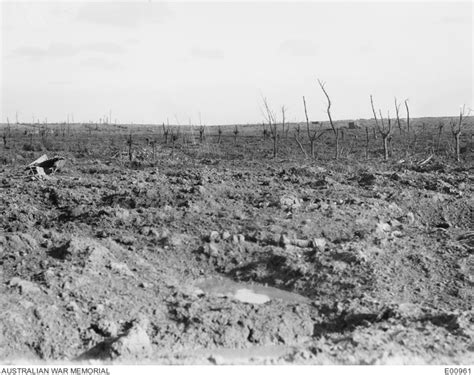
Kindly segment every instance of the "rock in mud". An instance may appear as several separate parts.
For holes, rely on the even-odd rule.
[[[204,250],[203,252],[211,257],[216,257],[218,256],[220,252],[220,248],[219,247],[216,243],[212,242],[210,243],[209,243],[204,246]]]
[[[125,245],[133,245],[135,242],[135,237],[127,235],[124,235],[119,238],[118,237],[118,242],[119,242]]]
[[[208,237],[210,242],[219,242],[220,236],[218,232],[216,231],[211,231]]]
[[[221,236],[224,241],[228,240],[231,236],[231,235],[228,231],[224,231]]]
[[[323,238],[314,238],[312,241],[313,248],[320,250],[324,250],[327,244],[327,241]]]
[[[291,195],[285,195],[280,198],[279,203],[280,208],[287,210],[293,210],[297,209],[301,207],[301,202],[299,198],[294,195],[289,194]]]
[[[137,361],[149,358],[152,352],[152,345],[149,337],[146,331],[146,321],[135,321],[131,323],[131,327],[114,339],[109,339],[97,345],[77,358],[79,360],[113,360],[118,362],[133,363]]]
[[[235,244],[244,243],[245,241],[245,236],[241,234],[237,234],[232,236],[232,242]]]
[[[20,294],[29,294],[31,293],[34,294],[42,292],[38,285],[32,282],[16,277],[15,277],[10,280],[9,285],[10,287],[14,288],[18,288],[20,292]]]

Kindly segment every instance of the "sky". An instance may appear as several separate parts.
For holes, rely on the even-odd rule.
[[[306,96],[310,120],[326,120],[326,100],[316,80],[322,80],[332,101],[333,119],[371,118],[370,95],[374,97],[375,106],[394,116],[394,97],[401,101],[409,99],[411,117],[456,115],[463,104],[473,108],[473,6],[471,2],[323,2],[319,1],[297,2],[250,1],[244,2],[160,2],[156,1],[110,2],[32,2],[1,2],[0,122],[15,121],[17,114],[20,122],[38,120],[51,122],[64,121],[69,117],[77,122],[97,121],[109,115],[119,123],[188,123],[209,125],[263,122],[262,96],[279,116],[282,105],[287,108],[287,121],[300,121],[304,119],[302,96]]]

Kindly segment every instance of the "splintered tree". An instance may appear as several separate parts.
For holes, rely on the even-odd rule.
[[[329,96],[325,88],[325,83],[321,81],[318,78],[318,82],[320,86],[328,101],[327,112],[329,119],[331,127],[335,136],[335,159],[337,160],[339,156],[339,131],[335,126],[333,122],[330,110],[331,108],[331,101]]]
[[[295,136],[299,139],[301,131],[301,125],[299,121],[297,124],[297,126],[295,130],[296,135]]]
[[[400,103],[398,103],[396,97],[395,98],[395,109],[397,125],[398,126],[400,137],[402,134],[402,130],[401,123],[399,115]]]
[[[133,144],[132,133],[131,130],[129,136],[127,140],[128,149],[129,161],[132,162],[133,156],[133,152],[132,148]]]
[[[266,125],[264,121],[262,124],[262,134],[264,141],[267,138],[268,134],[268,130],[266,129]]]
[[[388,160],[389,154],[388,142],[392,130],[390,116],[388,116],[388,125],[386,128],[383,118],[381,110],[379,110],[381,123],[381,126],[380,126],[376,113],[374,106],[373,99],[372,95],[370,95],[371,105],[376,125],[377,128],[382,137],[384,154],[384,160]]]
[[[273,158],[276,158],[278,150],[278,138],[279,138],[276,118],[274,113],[270,108],[266,99],[267,98],[262,98],[264,104],[265,112],[264,114],[269,125],[271,136],[273,140]]]
[[[204,125],[200,125],[199,130],[199,137],[200,143],[202,143],[204,139],[205,128]]]
[[[152,159],[153,163],[155,162],[156,154],[156,139],[152,139],[150,142],[150,144],[152,148]]]
[[[438,132],[436,146],[436,152],[438,153],[440,148],[441,136],[443,131],[444,125],[444,123],[440,122],[438,125]]]
[[[201,144],[204,140],[205,136],[205,125],[202,124],[201,114],[199,111],[199,124],[200,122],[199,131],[199,140]]]
[[[409,137],[410,131],[410,116],[408,104],[408,99],[407,99],[404,101],[407,115],[407,131]]]
[[[460,138],[462,130],[463,125],[465,125],[465,123],[463,123],[470,114],[472,110],[470,108],[467,112],[464,104],[463,106],[460,110],[460,112],[459,119],[457,124],[453,121],[451,124],[453,137],[455,142],[455,157],[457,162],[460,162],[461,158],[460,157]]]
[[[234,135],[234,144],[236,143],[238,134],[239,134],[239,130],[237,125],[235,125],[233,133]]]
[[[287,134],[285,133],[285,129],[286,121],[285,123],[286,111],[286,107],[284,106],[281,107],[282,117],[282,134]]]
[[[168,142],[168,137],[170,132],[170,128],[169,121],[168,119],[166,127],[164,121],[162,125],[163,130],[163,134],[165,142],[166,145]]]
[[[11,136],[11,128],[9,119],[7,116],[7,132],[9,139]]]
[[[369,137],[369,128],[367,127],[365,127],[366,136],[365,149],[365,158],[368,159],[369,157],[369,146],[370,142]]]
[[[311,157],[314,158],[315,156],[315,149],[314,144],[315,146],[315,141],[321,137],[323,133],[321,130],[318,135],[318,130],[316,127],[312,132],[310,128],[310,123],[307,112],[307,109],[305,97],[303,95],[303,100],[305,116],[307,132],[309,141],[310,141],[310,149]],[[299,144],[299,140],[297,139],[297,140]]]
[[[5,150],[7,147],[7,137],[9,137],[10,139],[11,135],[10,122],[8,116],[7,119],[7,130],[4,131],[2,137]]]

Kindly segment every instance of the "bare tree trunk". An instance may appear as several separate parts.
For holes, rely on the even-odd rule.
[[[262,98],[263,100],[266,112],[267,119],[270,129],[273,141],[273,158],[276,158],[277,153],[278,149],[278,142],[279,138],[278,127],[275,114],[274,113],[270,108],[266,99],[267,98]],[[285,111],[283,106],[282,108],[283,122],[285,121]]]
[[[441,123],[438,128],[438,133],[436,145],[436,153],[438,153],[440,148],[440,143],[443,127],[444,125]]]
[[[128,141],[127,140],[128,148],[129,160],[131,163],[133,158],[132,145],[132,133],[130,133]]]
[[[384,156],[384,160],[388,160],[389,156],[388,151],[388,133],[387,135],[383,135],[383,144]]]
[[[273,137],[273,158],[276,158],[277,154],[278,140],[278,136],[276,133]]]
[[[407,115],[407,130],[409,136],[410,133],[410,117],[408,104],[408,100],[405,100],[405,104]]]
[[[399,135],[402,136],[402,129],[400,120],[399,115],[400,104],[397,103],[397,99],[395,97],[395,103],[396,119],[399,130]]]
[[[313,134],[311,134],[310,129],[310,124],[307,112],[305,97],[303,96],[304,111],[305,115],[307,128],[308,138],[310,142],[311,156],[313,159],[315,156],[314,147],[314,143],[316,135],[316,129]],[[299,137],[300,128],[298,124],[297,132]]]
[[[239,131],[237,126],[235,126],[234,131],[234,144],[236,144],[237,138]]]
[[[163,134],[165,142],[165,144],[168,144],[169,124],[166,128],[164,123],[163,122],[162,126],[163,130]]]
[[[365,151],[365,155],[366,159],[368,159],[369,153],[369,131],[368,127],[365,128],[366,132],[366,140]]]
[[[295,134],[295,139],[302,152],[305,156],[307,159],[308,157],[308,156],[302,145],[299,140],[297,136]]]
[[[286,121],[285,123],[286,117],[286,109],[283,105],[281,108],[282,116],[282,137],[283,139],[283,135],[287,133],[285,133],[285,129]]]
[[[375,122],[376,123],[376,127],[378,131],[382,137],[384,154],[384,160],[388,160],[389,154],[389,145],[391,134],[392,129],[391,124],[391,120],[389,112],[387,118],[388,122],[388,126],[386,129],[381,109],[379,111],[380,115],[380,119],[381,125],[379,123],[375,109],[372,95],[370,95],[370,100]]]
[[[455,153],[456,161],[459,162],[460,162],[461,158],[460,157],[460,138],[461,132],[457,132],[454,134],[455,146]]]
[[[470,114],[472,110],[470,108],[468,112],[466,112],[465,106],[463,106],[460,111],[459,120],[457,126],[453,123],[455,122],[451,123],[452,131],[455,141],[455,152],[456,162],[460,162],[461,159],[460,154],[460,137],[464,123],[463,122]]]
[[[330,123],[332,129],[335,136],[335,141],[336,145],[335,146],[336,150],[335,151],[336,155],[335,156],[336,160],[338,159],[339,155],[339,131],[335,126],[333,122],[330,109],[331,109],[331,104],[332,104],[329,96],[325,88],[325,84],[322,81],[318,80],[318,82],[322,90],[326,97],[328,102],[327,109],[327,113]]]

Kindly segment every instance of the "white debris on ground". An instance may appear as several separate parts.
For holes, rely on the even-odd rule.
[[[25,169],[29,171],[30,175],[32,175],[36,178],[41,179],[47,178],[47,175],[52,174],[61,169],[65,164],[65,160],[63,157],[57,156],[50,158],[45,154],[43,155],[28,165]]]

